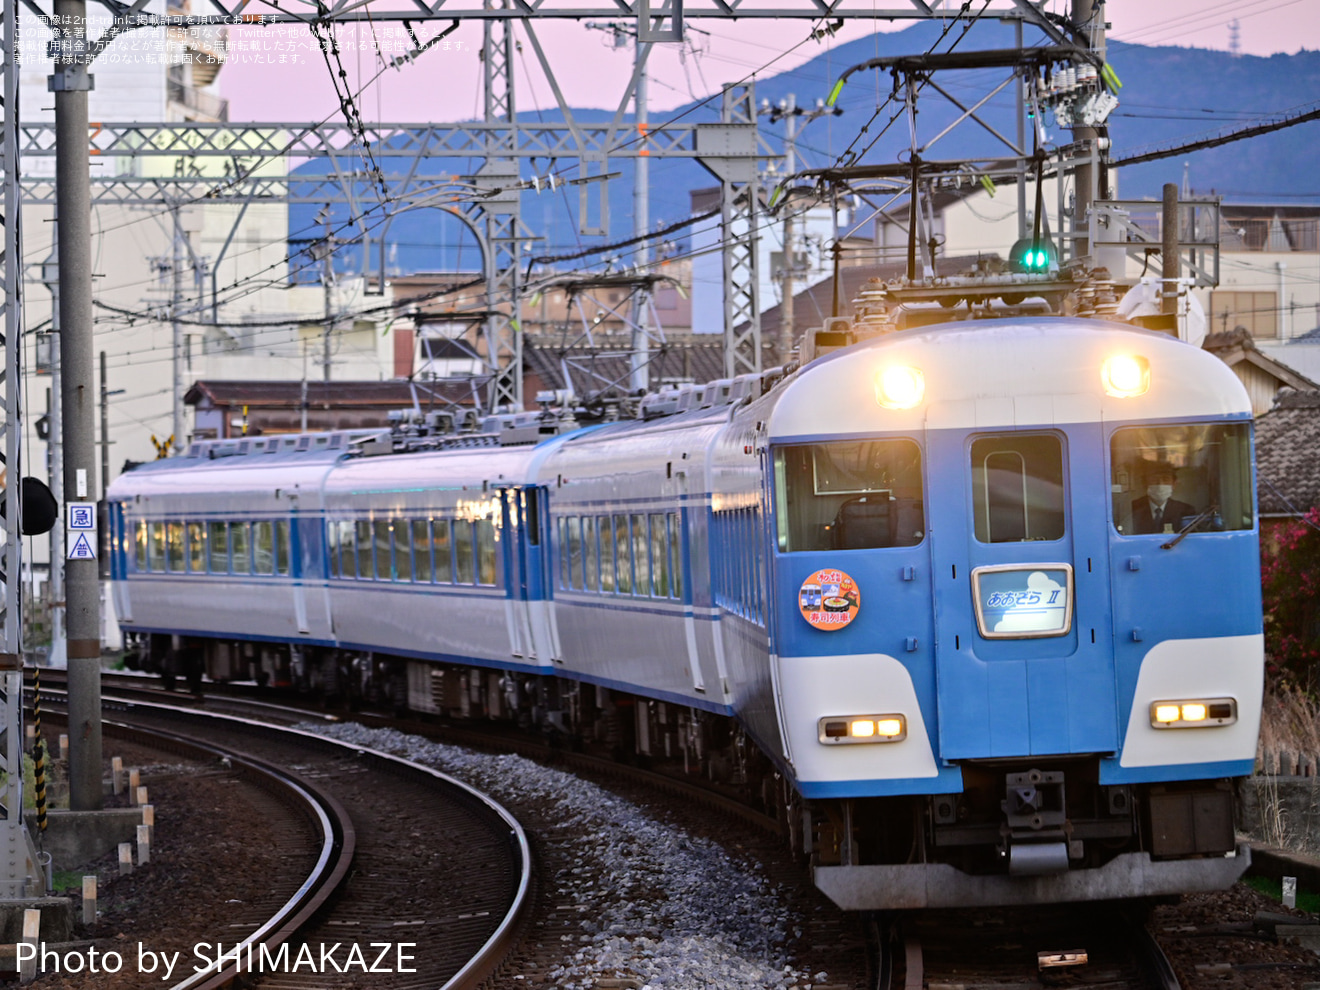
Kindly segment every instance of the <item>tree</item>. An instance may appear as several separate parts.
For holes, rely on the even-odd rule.
[[[1300,519],[1287,523],[1280,531],[1272,549],[1267,548],[1263,553],[1262,580],[1266,646],[1271,674],[1280,675],[1302,686],[1313,689],[1317,686],[1316,668],[1320,660],[1320,507],[1314,507]]]

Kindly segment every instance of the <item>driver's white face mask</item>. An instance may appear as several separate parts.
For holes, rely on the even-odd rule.
[[[1147,494],[1150,499],[1159,506],[1162,506],[1170,499],[1173,489],[1171,485],[1150,485],[1147,489]]]

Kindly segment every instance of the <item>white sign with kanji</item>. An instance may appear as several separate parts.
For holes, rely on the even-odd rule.
[[[96,504],[92,502],[71,502],[66,504],[67,516],[67,529],[71,532],[94,532],[96,528]]]
[[[79,532],[70,545],[66,557],[70,560],[93,560],[97,558],[95,540],[89,540],[87,532]]]

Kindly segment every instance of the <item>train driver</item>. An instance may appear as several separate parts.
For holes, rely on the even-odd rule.
[[[1173,498],[1172,493],[1176,478],[1174,467],[1166,460],[1145,463],[1143,472],[1146,482],[1146,493],[1132,502],[1132,532],[1138,534],[1149,534],[1175,532],[1181,529],[1183,519],[1197,515],[1197,510],[1189,504]]]

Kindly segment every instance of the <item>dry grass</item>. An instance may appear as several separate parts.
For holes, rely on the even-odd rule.
[[[1294,686],[1283,685],[1267,688],[1264,699],[1255,782],[1255,814],[1250,814],[1253,835],[1269,844],[1307,853],[1317,852],[1316,825],[1320,815],[1320,743],[1320,704],[1315,697]],[[1281,799],[1279,778],[1304,774],[1311,778],[1310,795],[1295,794],[1295,785],[1289,785],[1293,792],[1290,800]]]
[[[1266,689],[1258,751],[1258,759],[1265,773],[1290,775],[1297,772],[1295,768],[1300,761],[1307,760],[1313,768],[1320,764],[1320,702],[1305,692],[1293,686],[1285,685]]]

